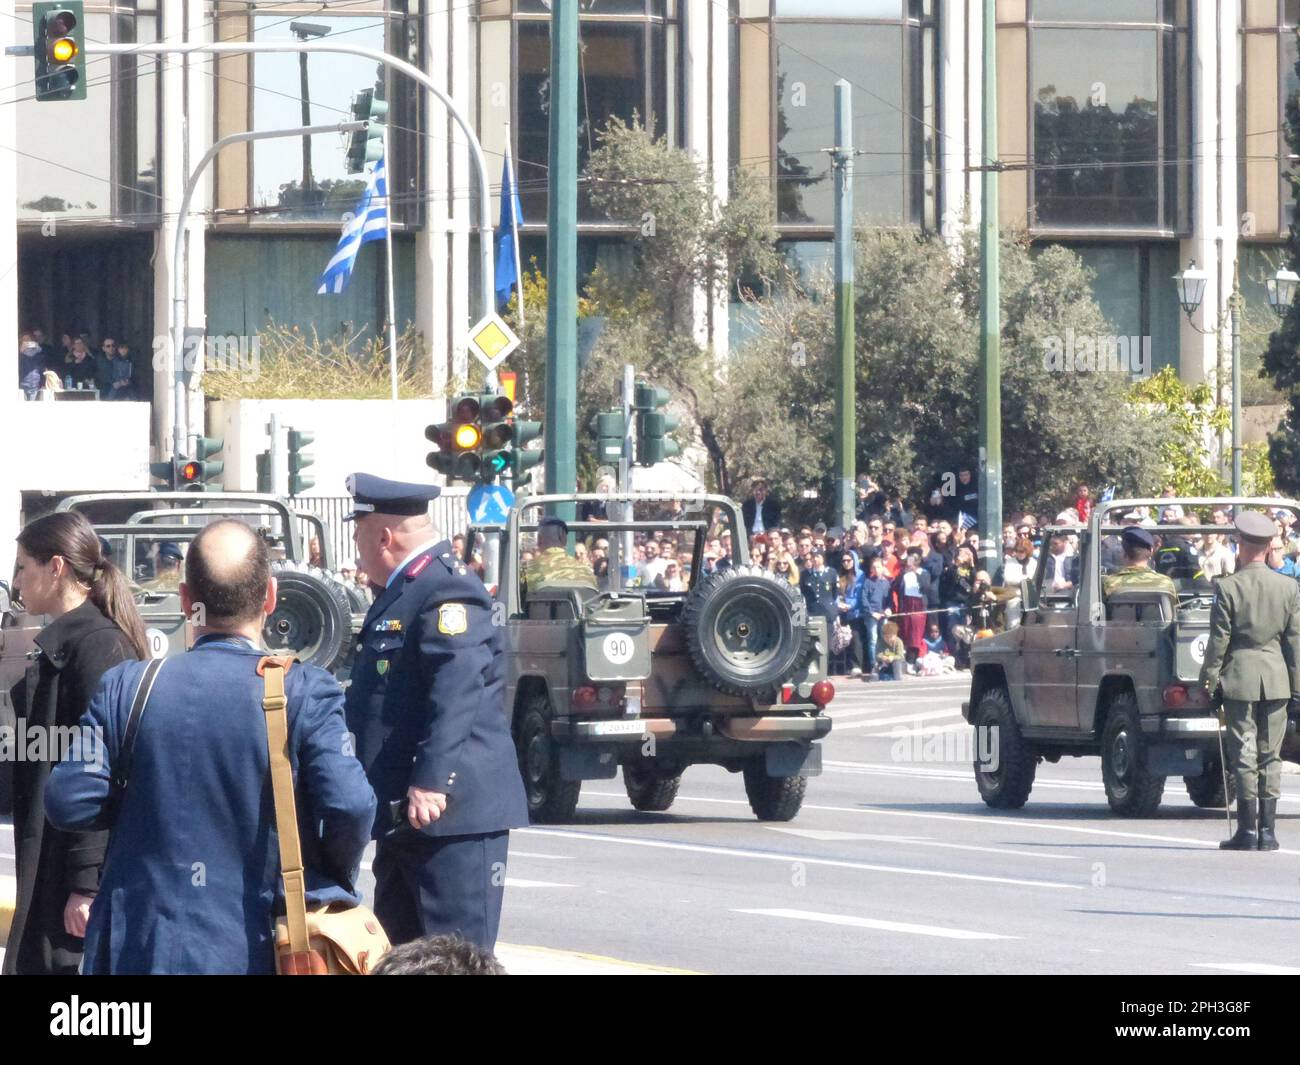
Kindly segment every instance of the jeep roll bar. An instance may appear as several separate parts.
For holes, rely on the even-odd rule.
[[[137,511],[127,519],[130,524],[150,524],[156,519],[176,517],[188,517],[197,513],[220,518],[233,517],[238,518],[262,516],[267,518],[280,516],[267,514],[266,509],[221,507],[217,508],[197,508],[149,510]],[[311,526],[321,546],[322,558],[321,568],[327,572],[334,572],[332,545],[327,535],[323,519],[313,512],[295,509],[291,514]],[[310,561],[309,558],[295,557],[291,561]]]
[[[207,504],[225,505],[230,504],[253,506],[274,512],[281,520],[285,532],[289,556],[295,561],[303,558],[301,539],[293,519],[294,512],[277,496],[254,493],[228,492],[105,492],[80,494],[67,497],[58,504],[56,511],[77,510],[99,503],[173,504],[173,509],[210,513],[215,509]],[[177,504],[190,504],[183,507]]]

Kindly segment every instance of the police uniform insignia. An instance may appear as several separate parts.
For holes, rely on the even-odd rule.
[[[458,635],[467,631],[468,625],[467,611],[465,605],[461,603],[448,603],[440,605],[438,613],[438,631],[446,635]]]
[[[379,632],[401,632],[403,627],[400,619],[385,619],[375,623],[374,627],[374,631]]]
[[[389,661],[385,659],[381,659],[376,664],[377,673],[382,676],[385,675],[389,667]]]

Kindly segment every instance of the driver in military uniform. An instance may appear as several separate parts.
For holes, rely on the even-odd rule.
[[[1103,598],[1108,599],[1117,591],[1123,589],[1142,589],[1165,592],[1176,599],[1177,591],[1171,578],[1150,568],[1149,564],[1155,545],[1154,539],[1149,531],[1141,526],[1133,525],[1124,528],[1121,533],[1121,546],[1125,565],[1114,572],[1103,577]]]
[[[1281,774],[1280,750],[1286,733],[1288,702],[1300,697],[1300,593],[1295,579],[1271,570],[1264,559],[1277,532],[1273,521],[1260,512],[1240,512],[1234,523],[1239,536],[1237,571],[1218,578],[1207,647],[1199,682],[1211,696],[1221,683],[1230,766],[1237,780],[1237,832],[1220,847],[1232,850],[1278,850],[1275,821]]]
[[[437,486],[397,482],[358,472],[347,479],[358,559],[376,591],[359,640],[345,707],[348,727],[380,804],[375,826],[375,912],[394,945],[430,935],[457,933],[486,950],[494,949],[501,912],[509,830],[528,824],[527,806],[505,707],[501,627],[492,623],[492,602],[483,583],[454,557],[450,542],[438,536],[428,515],[428,502],[441,493]]]
[[[166,541],[159,544],[154,577],[142,583],[141,588],[146,591],[158,593],[179,593],[183,556],[180,546],[174,542]]]
[[[597,583],[593,569],[589,563],[569,555],[565,547],[569,532],[567,523],[558,517],[548,516],[542,518],[538,525],[537,540],[538,555],[526,564],[523,577],[528,593],[544,587],[581,587],[597,589]]]

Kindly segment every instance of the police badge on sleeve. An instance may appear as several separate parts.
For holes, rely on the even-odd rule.
[[[461,634],[467,631],[468,625],[467,609],[463,603],[446,603],[439,606],[438,615],[438,631],[443,634],[453,636]]]

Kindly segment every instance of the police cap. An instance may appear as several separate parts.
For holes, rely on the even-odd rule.
[[[167,541],[161,543],[158,549],[158,554],[160,559],[168,559],[178,561],[183,560],[183,555],[180,546],[174,542]]]
[[[1154,537],[1143,527],[1134,525],[1124,528],[1121,533],[1121,539],[1125,546],[1150,550],[1154,548]]]
[[[1234,525],[1241,539],[1251,543],[1268,544],[1278,535],[1276,526],[1273,521],[1264,514],[1257,511],[1243,511],[1236,516]]]
[[[389,480],[366,473],[353,473],[347,477],[346,488],[353,501],[353,510],[342,519],[348,521],[376,512],[399,516],[414,516],[427,513],[429,501],[441,494],[439,486]]]

